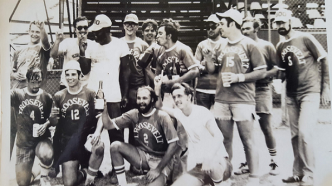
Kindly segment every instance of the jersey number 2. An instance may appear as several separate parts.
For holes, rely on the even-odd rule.
[[[145,132],[144,135],[144,143],[148,144],[148,136]]]
[[[74,120],[79,120],[79,110],[77,109],[73,110],[71,110],[71,119]]]

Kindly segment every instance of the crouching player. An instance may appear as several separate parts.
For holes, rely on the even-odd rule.
[[[99,141],[102,126],[101,122],[96,128],[96,122],[94,106],[95,92],[82,85],[79,78],[81,71],[80,65],[77,61],[73,60],[68,62],[67,62],[64,68],[65,76],[68,86],[68,88],[61,90],[55,94],[53,100],[52,113],[50,119],[51,123],[56,126],[56,131],[54,135],[54,146],[55,156],[54,154],[55,167],[57,170],[59,165],[62,165],[62,172],[63,182],[65,186],[74,185],[78,185],[86,176],[90,177],[87,181],[91,181],[91,176],[96,176],[99,167],[103,159],[104,148],[103,143]],[[91,140],[92,146],[92,150],[91,158],[89,152],[85,149],[84,144],[86,143],[88,135],[94,132]],[[89,162],[89,170],[79,170],[79,164],[83,168],[87,167],[86,162]]]
[[[133,109],[125,113],[121,116],[111,120],[105,106],[105,109],[102,115],[102,120],[106,129],[122,129],[132,125],[134,134],[135,144],[133,145],[117,141],[113,142],[110,149],[111,156],[114,169],[115,169],[119,185],[123,186],[127,185],[125,174],[124,158],[132,165],[142,173],[147,172],[146,178],[149,186],[155,185],[156,186],[165,185],[167,176],[169,176],[171,169],[173,166],[173,156],[180,148],[176,143],[179,139],[170,116],[163,111],[154,108],[154,105],[158,98],[152,88],[148,86],[145,86],[138,88],[136,97],[138,109]]]
[[[51,111],[52,99],[51,95],[39,88],[43,79],[43,74],[39,67],[30,67],[26,73],[27,87],[22,89],[12,89],[11,94],[11,105],[14,109],[15,113],[14,113],[17,117],[16,122],[17,128],[16,153],[16,179],[19,186],[29,185],[32,177],[32,169],[36,155],[40,159],[41,173],[41,185],[51,184],[44,178],[48,173],[48,168],[52,167],[53,157],[53,149],[52,144],[48,137],[50,137],[50,132],[47,128],[51,125],[48,119]]]
[[[165,111],[172,117],[176,118],[183,126],[188,136],[188,149],[189,153],[188,158],[195,159],[196,166],[180,177],[175,181],[173,185],[178,186],[189,185],[193,186],[202,185],[212,180],[216,186],[221,185],[230,185],[229,179],[232,171],[232,166],[228,158],[228,155],[222,142],[223,140],[223,136],[217,125],[213,115],[209,110],[202,106],[195,105],[192,103],[193,99],[193,90],[187,83],[175,83],[171,89],[172,96],[177,108],[173,109],[174,108],[163,107],[162,101],[158,100],[155,106]],[[157,76],[154,81],[156,94],[159,96],[161,91],[162,80],[162,76]]]

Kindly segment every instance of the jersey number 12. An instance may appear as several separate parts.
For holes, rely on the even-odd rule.
[[[71,110],[71,119],[74,120],[79,120],[79,110],[77,109],[73,110]]]

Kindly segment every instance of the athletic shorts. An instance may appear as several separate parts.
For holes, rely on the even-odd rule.
[[[223,120],[246,121],[250,121],[256,118],[255,107],[255,105],[245,104],[227,104],[223,103],[215,102],[214,106],[211,110],[211,111],[214,115],[216,119]]]
[[[35,147],[22,148],[17,146],[16,147],[16,165],[21,163],[32,162],[34,161],[35,155]]]
[[[205,183],[210,183],[212,182],[212,178],[207,174],[201,170],[202,168],[202,164],[197,164],[194,168],[189,171],[188,170],[188,175],[189,174],[199,179],[202,183],[207,184]],[[228,158],[224,157],[223,159],[219,159],[219,161],[215,163],[215,166],[222,166],[223,163],[226,163],[225,169],[223,173],[222,180],[222,181],[226,181],[227,179],[231,177],[232,171],[233,170],[232,165]]]
[[[143,162],[147,162],[149,166],[150,169],[155,169],[159,164],[162,159],[162,157],[158,157],[150,154],[144,151],[139,148],[135,148],[138,150],[140,156],[141,162],[140,161],[140,166],[139,170],[141,173],[148,172],[148,170],[143,170],[142,165]],[[162,172],[167,178],[170,174],[174,163],[174,156],[170,161],[164,168],[162,171]]]
[[[258,113],[271,114],[273,106],[273,102],[272,89],[270,84],[266,84],[266,86],[262,86],[256,87],[256,94],[255,98],[256,104],[256,113]]]

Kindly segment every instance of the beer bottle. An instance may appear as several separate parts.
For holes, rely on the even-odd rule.
[[[97,92],[96,97],[95,109],[97,113],[99,113],[103,112],[104,108],[104,93],[102,89],[103,89],[103,81],[99,81],[99,88]]]

